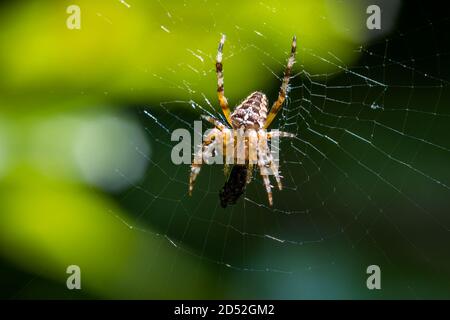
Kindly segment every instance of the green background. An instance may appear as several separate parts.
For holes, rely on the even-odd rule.
[[[421,1],[406,1],[397,8],[382,0],[382,31],[368,31],[365,25],[367,4],[363,1],[282,1],[271,2],[229,1],[156,1],[128,0],[129,7],[120,1],[27,1],[0,4],[0,208],[0,293],[2,298],[273,298],[277,299],[326,298],[450,298],[449,213],[449,158],[448,21],[444,10]],[[221,32],[228,35],[224,50],[225,93],[233,107],[252,91],[261,90],[274,102],[293,33],[297,35],[299,50],[288,103],[274,126],[297,134],[298,139],[281,143],[281,169],[285,179],[285,191],[274,191],[274,208],[268,208],[262,182],[257,176],[239,203],[225,210],[219,207],[218,193],[225,180],[220,166],[203,166],[192,198],[187,195],[189,165],[172,165],[170,132],[177,128],[190,128],[207,111],[220,118],[213,61]],[[78,264],[82,272],[82,291],[70,291],[65,287],[67,265]],[[379,264],[382,274],[382,290],[372,291],[366,288],[366,266]],[[66,7],[76,3],[81,9],[81,30],[68,30]]]

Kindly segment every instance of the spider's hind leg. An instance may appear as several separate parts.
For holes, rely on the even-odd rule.
[[[247,171],[246,183],[249,184],[252,180],[253,175],[254,165],[250,163],[248,166]]]
[[[272,206],[273,204],[273,198],[271,189],[272,187],[270,183],[270,181],[269,176],[261,173],[261,178],[262,176],[263,180],[266,190],[268,197],[269,205]]]
[[[280,175],[279,168],[278,164],[273,157],[269,150],[267,157],[268,159],[268,167],[270,168],[271,172],[275,177],[279,190],[282,190],[282,184],[281,179],[284,178]],[[280,138],[278,137],[294,138],[297,136],[296,135],[292,133],[275,130],[273,130],[267,133],[267,139]]]
[[[258,161],[258,165],[260,172],[268,197],[269,205],[271,206],[273,205],[272,188],[269,177],[271,164],[273,159],[268,146],[267,137],[265,130],[260,130],[258,133],[258,146],[257,151]],[[280,178],[276,175],[277,182],[281,185]],[[278,174],[277,171],[272,174]]]
[[[195,182],[197,177],[200,172],[203,161],[205,154],[209,150],[213,149],[215,145],[214,145],[216,141],[213,139],[220,131],[217,129],[213,129],[204,139],[203,144],[199,147],[198,151],[194,155],[194,160],[191,166],[191,170],[189,182],[189,187],[188,192],[191,197],[193,190]]]
[[[282,185],[281,178],[282,178],[279,173],[279,169],[272,156],[273,155],[269,155],[269,167],[277,182],[278,189],[281,190],[282,190]]]

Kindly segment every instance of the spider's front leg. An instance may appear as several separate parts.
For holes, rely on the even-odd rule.
[[[277,114],[285,100],[287,94],[288,86],[291,75],[292,69],[295,62],[296,48],[297,47],[296,36],[294,36],[292,41],[290,57],[289,57],[280,89],[278,98],[276,102],[272,106],[268,115],[265,123],[264,128],[268,128],[272,122],[275,118]]]
[[[221,131],[217,129],[213,129],[204,137],[204,141],[202,145],[199,149],[194,155],[194,160],[191,166],[191,170],[189,184],[189,194],[191,197],[195,182],[195,181],[200,171],[202,163],[203,163],[203,159],[211,154],[211,150],[214,149],[217,142],[215,139]]]
[[[230,109],[229,108],[228,102],[224,94],[224,85],[223,66],[222,62],[223,54],[223,48],[226,36],[222,35],[219,45],[216,60],[216,70],[218,86],[218,90],[217,88],[219,102],[226,119],[229,124],[231,125]]]

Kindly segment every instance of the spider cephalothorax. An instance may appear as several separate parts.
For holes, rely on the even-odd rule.
[[[251,181],[253,166],[255,162],[259,168],[268,195],[269,205],[273,204],[271,187],[267,168],[274,175],[279,189],[282,190],[281,178],[277,164],[272,155],[268,144],[269,140],[276,137],[295,137],[290,133],[277,131],[267,132],[266,130],[272,122],[285,100],[292,68],[295,62],[296,44],[296,37],[293,38],[290,56],[288,60],[278,98],[268,113],[268,100],[265,94],[257,91],[250,94],[231,114],[227,100],[224,95],[224,88],[222,58],[222,51],[226,36],[222,36],[219,46],[216,61],[216,70],[218,82],[218,97],[220,105],[227,121],[227,126],[214,118],[207,116],[202,117],[216,127],[204,137],[204,142],[195,156],[199,159],[211,157],[211,150],[214,150],[218,143],[223,145],[223,157],[227,157],[227,153],[231,153],[236,157],[236,143],[232,144],[231,148],[225,143],[230,132],[253,131],[256,141],[247,137],[244,141],[244,163],[237,164],[232,170],[229,179],[220,193],[221,204],[224,208],[229,204],[233,204],[245,190],[245,185]],[[192,193],[195,180],[200,171],[201,162],[194,161],[191,166],[191,172],[189,186],[189,194]],[[254,149],[254,153],[249,151]],[[235,132],[232,136],[236,136]]]

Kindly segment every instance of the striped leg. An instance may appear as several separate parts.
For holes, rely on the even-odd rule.
[[[219,102],[222,109],[222,111],[228,123],[231,125],[230,111],[228,103],[226,98],[224,95],[224,85],[223,68],[222,61],[223,53],[222,53],[225,40],[225,35],[222,35],[219,45],[216,60],[216,70],[218,85],[218,90],[217,88]]]
[[[217,135],[218,130],[217,129],[213,129],[204,139],[204,141],[201,147],[194,156],[194,160],[192,164],[191,165],[191,171],[189,183],[189,194],[191,197],[195,182],[195,181],[200,171],[202,163],[203,163],[203,156],[205,152],[209,145],[210,145],[214,142],[213,137]]]
[[[280,137],[295,138],[296,136],[296,135],[291,133],[280,131],[272,131],[267,133],[267,138],[270,139],[274,137]]]
[[[273,158],[272,154],[269,154],[270,164],[270,168],[272,171],[274,175],[278,185],[279,190],[282,190],[282,186],[280,173],[277,164]],[[294,138],[297,136],[296,135],[292,133],[275,130],[272,131],[267,133],[267,139],[277,138],[279,137]]]
[[[201,114],[201,118],[205,120],[206,121],[210,122],[212,124],[218,129],[222,131],[227,128],[218,120],[210,116],[202,115]]]
[[[285,100],[289,82],[291,74],[292,68],[295,62],[296,46],[297,46],[296,42],[296,38],[294,35],[292,42],[290,57],[289,57],[280,89],[279,94],[277,101],[273,104],[271,109],[268,115],[265,123],[264,128],[268,128],[276,116],[282,105]]]
[[[250,163],[249,165],[248,163],[247,172],[247,176],[246,183],[249,184],[252,180],[253,175],[253,171],[254,165]]]
[[[273,197],[271,189],[272,187],[270,183],[269,176],[261,173],[261,177],[263,178],[264,187],[265,186],[268,197],[269,205],[272,206],[273,204]]]
[[[260,165],[260,170],[264,170],[265,174],[274,175],[278,186],[279,190],[282,190],[281,176],[280,176],[278,168],[278,164],[275,160],[268,145],[268,133],[264,130],[260,130],[258,133],[258,140],[259,145],[258,150],[260,153],[259,158],[263,160],[260,163],[264,165],[263,169]],[[275,131],[271,133],[279,132],[280,131]]]
[[[254,165],[259,163],[258,158],[259,138],[258,133],[254,130],[251,129],[246,132],[248,150],[247,151],[248,158],[247,173],[247,179],[246,183],[248,184],[252,181],[253,171]]]
[[[220,129],[223,145],[222,151],[225,158],[224,174],[228,177],[229,171],[229,165],[234,163],[234,145],[233,130],[228,128],[222,123],[218,120],[210,116],[202,115],[201,117],[215,126],[219,131]]]
[[[277,182],[278,189],[281,190],[282,190],[282,185],[281,178],[278,166],[274,160],[271,154],[269,153],[268,157],[269,159],[269,166]]]
[[[267,137],[261,136],[261,130],[258,135],[258,165],[260,172],[268,196],[269,206],[273,206],[272,187],[270,183],[268,167],[269,163],[269,157],[268,159],[269,150],[267,140],[263,140]]]

